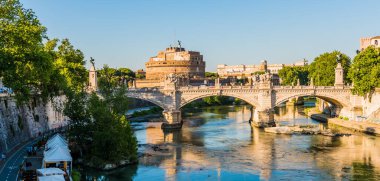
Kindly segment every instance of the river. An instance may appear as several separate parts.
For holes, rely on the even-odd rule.
[[[184,110],[184,124],[181,131],[173,133],[164,134],[160,128],[160,123],[136,123],[132,125],[136,130],[135,134],[139,142],[139,152],[143,155],[139,160],[139,164],[122,168],[109,172],[100,172],[89,169],[82,170],[82,177],[87,180],[152,180],[156,181],[165,180],[248,180],[380,180],[380,138],[356,133],[350,136],[332,138],[320,135],[278,135],[264,132],[249,125],[250,111],[249,106],[222,106],[214,107]],[[277,109],[275,119],[282,125],[319,124],[322,128],[326,126],[304,116],[303,107],[285,106]],[[161,151],[154,151],[155,144]],[[330,128],[341,130],[341,128]]]

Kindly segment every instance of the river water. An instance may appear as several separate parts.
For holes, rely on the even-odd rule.
[[[139,152],[143,155],[139,160],[139,164],[135,166],[129,166],[109,172],[100,172],[88,169],[82,171],[83,178],[90,180],[152,180],[156,181],[163,180],[257,180],[380,180],[380,138],[356,133],[351,136],[333,138],[320,135],[278,135],[264,132],[249,125],[250,111],[249,106],[222,106],[197,109],[188,109],[183,111],[185,119],[182,131],[164,134],[160,128],[160,123],[139,123],[133,124],[139,144]],[[304,116],[303,107],[285,106],[277,109],[275,119],[282,125],[318,124],[326,129],[326,126]],[[345,132],[349,131],[331,127],[329,128]]]

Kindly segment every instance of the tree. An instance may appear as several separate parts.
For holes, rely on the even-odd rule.
[[[111,68],[107,65],[105,65],[104,64],[103,69],[99,70],[98,84],[100,92],[104,95],[107,96],[107,95],[111,95],[113,89],[118,86],[119,79],[116,77],[115,78],[116,70],[117,69]]]
[[[137,140],[129,123],[125,117],[128,107],[128,100],[126,96],[126,89],[125,85],[118,85],[114,75],[115,75],[116,70],[105,65],[102,70],[99,79],[99,91],[101,94],[100,98],[95,92],[88,96],[86,93],[80,94],[74,94],[68,98],[69,100],[66,106],[65,113],[73,120],[72,125],[70,130],[72,137],[78,145],[82,144],[78,147],[87,152],[87,161],[91,161],[94,165],[102,165],[106,163],[117,163],[122,160],[128,160],[132,162],[137,161]],[[83,138],[78,137],[79,134]]]
[[[59,70],[60,74],[65,77],[68,89],[75,92],[79,92],[83,90],[85,88],[87,79],[87,71],[85,67],[84,54],[79,49],[75,49],[68,39],[63,39],[61,43],[58,47],[58,51],[56,53],[56,59],[54,63],[55,67]]]
[[[91,147],[91,160],[95,163],[101,164],[106,163],[117,163],[121,160],[137,161],[137,141],[131,128],[129,123],[126,119],[124,115],[117,114],[117,111],[114,111],[107,100],[101,100],[96,94],[92,94],[89,100],[89,110],[94,120],[94,132],[93,143]]]
[[[84,92],[74,93],[76,92],[71,92],[72,94],[67,95],[67,102],[65,103],[64,112],[65,115],[70,118],[70,124],[69,137],[71,141],[75,143],[74,149],[78,149],[80,153],[80,156],[83,156],[83,152],[86,152],[88,146],[91,144],[92,138],[93,123],[90,118],[90,114],[87,108],[87,94]]]
[[[365,96],[371,93],[376,87],[380,87],[380,48],[376,48],[372,46],[370,46],[363,51],[358,54],[354,59],[350,69],[348,75],[354,83],[353,93],[358,95]]]
[[[297,85],[298,80],[299,80],[301,85],[307,85],[308,83],[308,77],[309,73],[308,68],[307,66],[302,67],[298,66],[293,67],[287,66],[280,70],[279,70],[278,74],[282,81],[281,84],[284,85]]]
[[[347,77],[347,73],[351,64],[351,59],[346,55],[338,51],[332,51],[334,52],[321,54],[320,56],[316,57],[309,67],[309,79],[313,78],[314,84],[314,85],[319,86],[333,86],[335,82],[335,69],[337,65],[337,56],[342,54],[341,59],[342,64],[344,71],[344,80],[346,83],[350,83],[352,81]]]
[[[260,75],[265,74],[265,71],[257,71],[253,73],[250,74],[253,75]]]
[[[136,78],[136,74],[131,69],[127,68],[121,68],[117,69],[114,76],[116,76],[118,80],[119,84],[119,85],[123,85],[128,82],[135,79]]]
[[[103,68],[102,75],[99,79],[99,89],[102,95],[103,99],[99,99],[98,95],[92,94],[89,100],[89,111],[94,121],[94,141],[92,147],[93,148],[92,155],[95,161],[105,162],[110,161],[114,163],[123,160],[137,161],[137,140],[129,123],[125,117],[128,107],[128,100],[126,96],[126,87],[123,85],[117,85],[117,81],[113,75],[115,75],[116,70],[105,65]]]
[[[37,18],[32,10],[23,8],[21,4],[18,0],[1,0],[0,3],[0,76],[3,77],[3,81],[5,85],[13,89],[19,102],[25,101],[29,99],[31,92],[39,93],[46,98],[50,93],[48,89],[51,75],[54,73],[52,68],[53,64],[53,60],[50,54],[44,50],[43,40],[46,39],[46,29]]]
[[[218,74],[213,72],[205,72],[205,77],[207,78],[214,79],[218,78]]]

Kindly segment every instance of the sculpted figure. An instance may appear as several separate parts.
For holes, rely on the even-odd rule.
[[[93,61],[95,61],[91,56],[90,59],[90,63],[93,64],[91,65],[95,67],[95,62]]]
[[[166,80],[170,81],[168,82],[171,83],[176,83],[178,81],[178,77],[174,74],[172,73],[166,76]]]

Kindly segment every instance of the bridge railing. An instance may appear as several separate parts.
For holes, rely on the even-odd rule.
[[[222,89],[226,90],[231,89],[259,89],[259,85],[247,86],[211,86],[202,85],[198,86],[187,86],[179,87],[178,90],[217,90]],[[276,89],[316,89],[320,90],[325,89],[350,89],[353,87],[349,86],[340,87],[330,86],[314,86],[306,85],[303,85],[299,86],[274,86],[271,88]],[[151,88],[128,88],[128,91],[133,92],[153,92],[157,91],[162,90],[162,87],[155,87]],[[376,91],[380,91],[380,87],[379,89],[376,89]],[[2,94],[0,94],[1,98]]]

